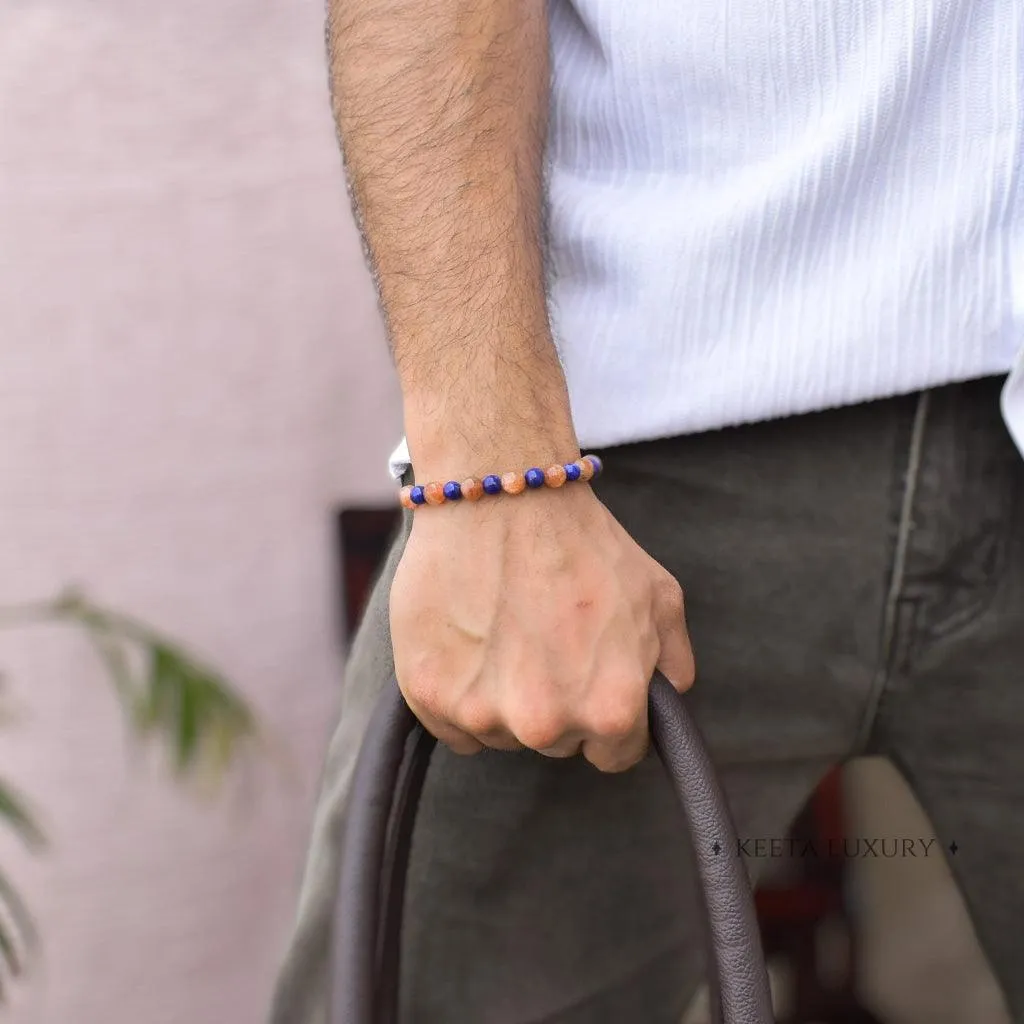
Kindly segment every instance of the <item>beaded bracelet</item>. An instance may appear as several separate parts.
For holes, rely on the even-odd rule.
[[[534,467],[522,472],[508,472],[502,475],[491,474],[479,479],[472,477],[462,481],[434,482],[423,485],[411,485],[403,487],[400,492],[400,503],[404,508],[413,509],[426,505],[436,505],[463,500],[474,502],[485,496],[503,493],[517,495],[529,489],[559,488],[567,482],[588,481],[600,474],[603,468],[602,462],[597,455],[586,455],[570,464],[555,464],[544,470]]]

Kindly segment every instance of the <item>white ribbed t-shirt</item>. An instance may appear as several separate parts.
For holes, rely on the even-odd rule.
[[[1013,0],[550,0],[553,77],[549,139],[549,306],[581,445],[600,447],[808,412],[1010,371],[1002,402],[1010,431],[1024,451],[1024,2]],[[408,457],[403,445],[391,458],[398,470]]]

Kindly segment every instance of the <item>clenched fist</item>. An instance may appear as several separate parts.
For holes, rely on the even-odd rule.
[[[548,756],[568,757],[580,752],[601,771],[624,771],[643,757],[648,744],[647,691],[656,667],[682,692],[694,682],[694,661],[685,626],[682,591],[676,580],[633,541],[588,486],[574,486],[556,491],[543,490],[476,503],[418,510],[392,587],[390,611],[396,673],[403,695],[426,728],[455,752],[469,754],[486,747],[504,749],[530,748]]]

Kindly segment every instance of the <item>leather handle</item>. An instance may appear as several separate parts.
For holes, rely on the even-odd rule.
[[[338,907],[336,919],[331,1024],[397,1024],[398,956],[404,876],[416,807],[434,741],[418,724],[392,680],[373,713],[355,769],[349,816],[343,835]],[[771,998],[750,883],[741,859],[735,853],[738,843],[725,800],[700,736],[682,700],[664,678],[657,674],[651,684],[649,703],[652,740],[673,785],[689,827],[706,913],[712,1007],[720,1024],[772,1024]]]

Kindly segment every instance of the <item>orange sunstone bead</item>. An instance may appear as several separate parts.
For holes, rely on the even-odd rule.
[[[432,482],[424,486],[424,494],[427,504],[434,505],[438,505],[443,504],[446,500],[444,493],[444,485],[439,482]]]
[[[399,499],[402,506],[407,509],[413,509],[416,507],[411,498],[412,484],[401,488]]]
[[[586,458],[581,458],[574,463],[580,468],[580,479],[587,481],[591,480],[594,475],[594,465]]]
[[[501,480],[502,488],[506,493],[515,495],[523,492],[526,487],[525,477],[523,473],[519,472],[508,472],[502,475]]]
[[[481,481],[472,477],[463,481],[460,485],[464,500],[475,501],[480,499],[484,494],[483,486]]]
[[[567,476],[564,466],[560,464],[555,464],[544,470],[545,482],[547,486],[555,488],[560,487],[566,482]]]

